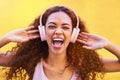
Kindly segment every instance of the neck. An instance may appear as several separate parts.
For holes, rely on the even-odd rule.
[[[46,59],[47,64],[48,64],[54,67],[54,66],[59,67],[65,65],[67,62],[67,56],[65,51],[64,53],[60,54],[49,53],[47,60]],[[59,63],[59,64],[58,65],[58,63]]]
[[[73,72],[71,68],[66,66],[68,66],[67,60],[67,56],[66,52],[59,54],[49,53],[48,58],[43,60],[42,63],[43,61],[44,70],[46,74],[49,78],[53,79],[53,75],[55,77],[56,75],[56,79],[59,78],[61,79],[59,80],[64,80],[60,78],[67,76],[67,79],[69,75],[69,79],[71,77]]]
[[[68,66],[67,57],[66,51],[59,53],[53,53],[49,51],[49,54],[47,58],[42,61],[43,63],[44,68],[47,74],[47,72],[48,72],[52,74],[57,74],[62,75],[68,68],[69,70]]]
[[[66,64],[67,60],[67,56],[66,53],[58,55],[50,54],[48,58],[48,63],[52,65],[53,66],[58,66]]]

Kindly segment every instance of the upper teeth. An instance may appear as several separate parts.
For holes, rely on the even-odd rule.
[[[63,39],[57,38],[56,38],[52,40],[59,41],[63,41]]]

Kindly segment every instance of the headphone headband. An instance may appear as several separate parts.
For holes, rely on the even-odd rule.
[[[77,21],[76,28],[79,28],[79,19],[75,11],[68,7],[64,6],[62,6],[70,10],[74,13],[75,16]],[[47,10],[53,7],[55,6],[53,6],[48,8],[41,14],[39,24],[40,22],[40,26],[44,26],[42,24],[42,20],[43,16],[46,11]],[[61,7],[60,5],[59,7]]]

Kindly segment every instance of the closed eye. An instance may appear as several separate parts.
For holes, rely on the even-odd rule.
[[[70,29],[70,27],[66,26],[61,27],[66,30]]]
[[[53,29],[57,27],[54,25],[49,25],[48,28]]]
[[[70,29],[71,25],[67,23],[63,23],[65,24],[62,24],[62,28],[66,30]]]

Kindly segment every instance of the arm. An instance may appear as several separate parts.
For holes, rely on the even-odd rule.
[[[30,40],[38,38],[39,36],[40,35],[36,34],[38,31],[39,30],[34,30],[34,27],[33,26],[29,26],[31,27],[23,28],[19,29],[11,31],[12,32],[9,32],[3,36],[1,37],[0,38],[0,48],[7,44],[11,42],[19,42],[17,43],[21,42],[20,43],[26,42]],[[0,65],[5,66],[11,59],[14,55],[11,53],[7,54],[3,53],[0,53]]]
[[[5,36],[1,36],[3,37],[0,37],[0,48],[9,43],[10,42]]]
[[[7,66],[8,62],[11,60],[13,55],[11,54],[7,54],[0,52],[0,66]],[[9,43],[10,41],[5,35],[1,37],[0,38],[0,48]]]
[[[111,72],[120,71],[120,47],[110,42],[109,43],[109,44],[104,47],[105,49],[109,51],[119,59],[117,60],[103,60],[105,71],[106,72]]]
[[[109,51],[119,59],[117,60],[103,60],[105,59],[102,60],[104,64],[103,68],[104,66],[104,70],[102,71],[109,72],[120,71],[120,47],[114,44],[105,38],[101,36],[94,34],[90,34],[83,32],[81,33],[80,33],[77,39],[77,41],[84,44],[83,47],[84,48],[92,50],[95,50],[103,48]]]
[[[15,54],[10,53],[6,54],[4,53],[0,53],[0,66],[9,66],[7,65],[14,55]]]

